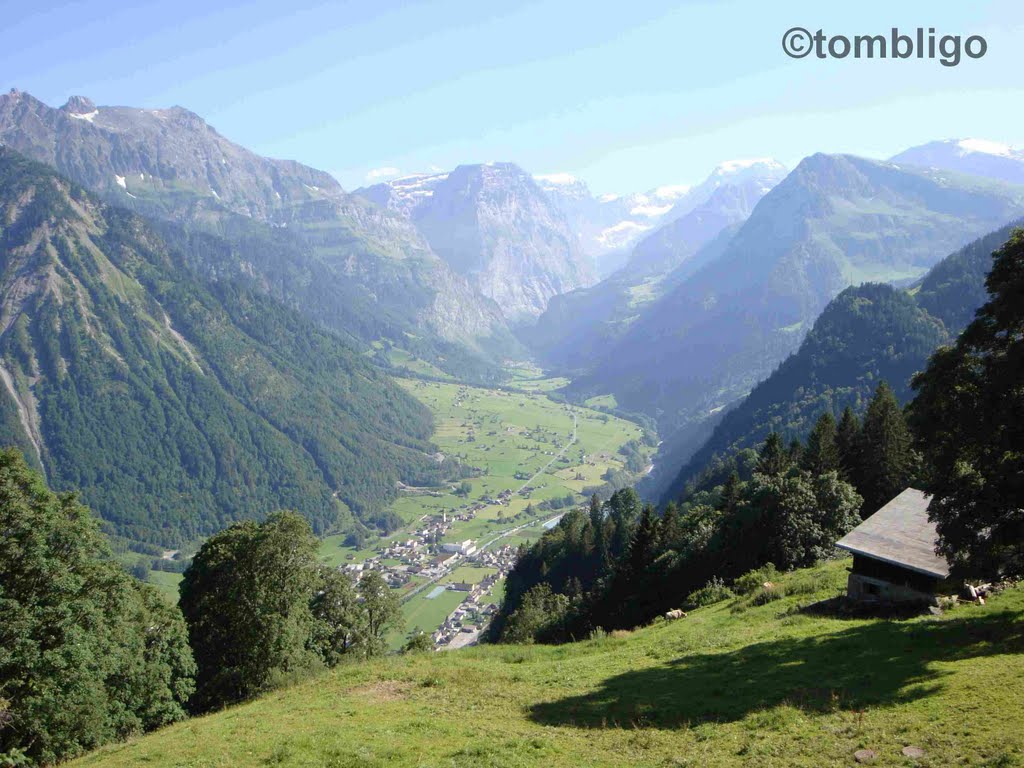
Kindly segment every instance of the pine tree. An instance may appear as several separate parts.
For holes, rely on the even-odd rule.
[[[742,486],[739,475],[735,470],[730,474],[722,488],[720,499],[720,507],[723,512],[727,514],[731,514],[735,512],[742,499]]]
[[[843,412],[836,433],[836,442],[839,458],[839,468],[841,477],[847,481],[856,484],[859,468],[858,448],[860,439],[860,423],[852,408],[848,405]]]
[[[681,522],[678,507],[675,502],[669,502],[666,506],[659,527],[658,538],[662,549],[673,549],[680,541],[682,534]]]
[[[656,514],[652,505],[646,503],[642,510],[637,527],[629,547],[627,562],[630,574],[635,577],[643,574],[654,559],[658,538],[658,523]]]
[[[773,432],[768,435],[760,451],[756,471],[766,475],[782,475],[791,465],[790,458],[780,434]]]
[[[865,516],[872,514],[906,488],[913,478],[916,464],[911,435],[904,415],[891,388],[884,380],[879,385],[867,409],[858,444],[858,450],[860,469],[857,489],[865,501],[861,513]]]
[[[819,475],[832,471],[840,471],[840,454],[837,439],[837,428],[835,420],[830,412],[825,412],[818,419],[807,440],[807,445],[801,460],[801,467],[814,475]]]
[[[612,559],[619,558],[627,551],[640,513],[641,501],[635,490],[631,488],[626,488],[615,492],[609,501],[610,520],[612,528],[609,544],[609,554]]]
[[[612,566],[609,548],[608,527],[604,510],[596,494],[591,497],[589,512],[589,521],[593,536],[594,548],[592,553],[593,561],[593,571],[599,579],[608,573]]]

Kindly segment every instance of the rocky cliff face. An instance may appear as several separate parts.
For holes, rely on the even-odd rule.
[[[322,195],[343,195],[340,185],[329,175],[295,162],[263,158],[225,139],[197,115],[181,107],[151,110],[122,107],[98,107],[85,97],[74,96],[61,109],[54,109],[26,93],[13,91],[0,97],[0,140],[20,153],[56,168],[60,173],[94,190],[119,194],[123,200],[164,197],[163,204],[186,203],[190,197],[209,198],[235,213],[270,220],[276,209]]]
[[[508,321],[516,323],[541,314],[553,296],[593,283],[593,270],[564,217],[528,174],[510,162],[481,165],[460,166],[448,174],[411,177],[356,191],[368,199],[409,217],[435,253],[483,294],[495,301]]]

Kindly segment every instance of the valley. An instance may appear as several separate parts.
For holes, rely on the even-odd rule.
[[[512,369],[512,385],[505,389],[479,387],[407,376],[396,379],[399,386],[432,411],[436,426],[432,441],[444,457],[457,459],[468,474],[464,481],[426,487],[401,486],[399,498],[389,507],[405,524],[388,536],[367,538],[346,532],[323,537],[319,557],[325,564],[359,574],[366,568],[379,568],[401,597],[405,624],[389,633],[388,644],[397,650],[413,629],[432,633],[467,600],[474,607],[464,624],[478,631],[500,599],[504,576],[513,565],[519,545],[533,543],[569,509],[583,503],[594,492],[605,494],[612,473],[620,485],[643,474],[650,466],[648,459],[631,461],[619,451],[629,444],[640,445],[641,456],[649,456],[656,441],[635,423],[597,409],[614,405],[610,397],[592,398],[590,407],[558,402],[546,393],[568,383],[567,379],[546,377],[539,368],[523,365]],[[175,602],[181,574],[151,569],[146,579]],[[455,552],[452,562],[436,562],[446,544],[452,548],[469,540],[476,549],[471,555]],[[479,583],[485,574],[498,577],[481,590],[453,589],[454,584]],[[409,372],[422,362],[406,357]],[[128,554],[122,559],[128,567],[136,560]]]
[[[594,409],[557,402],[543,393],[561,381],[544,378],[539,369],[516,369],[515,388],[493,389],[411,378],[398,379],[400,385],[433,412],[436,425],[433,441],[445,457],[458,459],[468,476],[461,482],[432,487],[405,487],[391,508],[407,525],[385,538],[359,541],[348,533],[323,538],[320,554],[322,562],[358,573],[367,567],[379,568],[401,596],[405,624],[388,635],[391,647],[398,648],[411,630],[433,633],[451,613],[467,602],[469,616],[454,629],[477,632],[500,597],[503,576],[513,566],[519,545],[534,541],[568,509],[584,502],[589,494],[603,490],[610,472],[627,479],[640,473],[627,468],[628,459],[619,450],[645,438],[639,425]],[[477,584],[486,576],[498,577],[481,589],[465,589],[466,584]]]

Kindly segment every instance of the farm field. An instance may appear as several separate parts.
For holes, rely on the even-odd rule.
[[[151,570],[147,579],[147,582],[156,587],[171,599],[176,602],[178,598],[178,588],[182,578],[182,574],[178,573],[154,570]]]
[[[450,582],[458,582],[474,584],[478,583],[486,577],[492,575],[497,572],[494,568],[471,566],[462,566],[455,569],[449,576]]]
[[[387,636],[388,645],[393,649],[400,648],[409,632],[416,628],[429,633],[438,627],[445,619],[466,597],[466,593],[441,588],[441,592],[432,598],[433,589],[426,590],[402,605],[405,622],[404,627],[394,631]]]

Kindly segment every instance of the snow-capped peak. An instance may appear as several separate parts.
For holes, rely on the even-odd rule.
[[[958,140],[956,143],[963,153],[979,153],[1005,157],[1012,157],[1019,152],[1009,145],[993,141],[982,139],[967,138]]]
[[[651,193],[651,196],[663,200],[673,200],[686,194],[692,189],[692,185],[666,185],[655,188]]]

